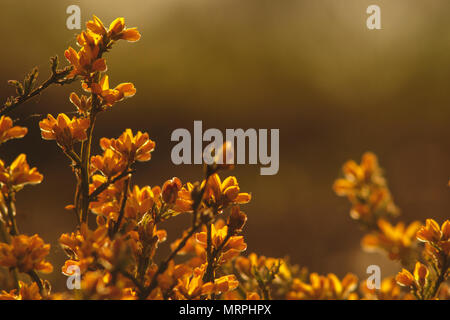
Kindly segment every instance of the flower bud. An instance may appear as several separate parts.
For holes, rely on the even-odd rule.
[[[176,177],[175,177],[170,180],[167,180],[164,184],[162,188],[162,197],[165,203],[172,204],[176,202],[177,197],[178,193],[181,189],[182,185],[181,180]]]
[[[243,227],[245,224],[247,220],[247,216],[244,212],[240,211],[239,207],[237,206],[233,206],[235,207],[232,207],[231,213],[228,219],[227,226],[228,224],[229,232],[233,234],[241,232]]]
[[[396,279],[397,283],[402,286],[410,287],[414,282],[414,278],[412,274],[407,270],[406,269],[402,269],[402,271],[397,274]]]

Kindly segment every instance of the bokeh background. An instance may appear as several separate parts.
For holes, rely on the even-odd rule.
[[[125,17],[128,27],[137,26],[143,35],[138,43],[119,43],[107,56],[111,85],[131,81],[138,87],[136,97],[115,105],[111,111],[99,115],[95,134],[95,147],[98,152],[98,139],[103,136],[116,137],[127,127],[147,131],[157,144],[152,160],[139,166],[134,182],[154,186],[175,175],[185,181],[201,179],[202,166],[172,165],[170,133],[177,128],[193,129],[193,120],[202,120],[205,128],[280,128],[280,170],[276,176],[259,176],[259,166],[239,166],[232,174],[238,176],[242,191],[252,191],[253,201],[242,209],[250,216],[245,231],[248,250],[275,257],[290,256],[292,262],[321,273],[334,272],[342,276],[348,271],[364,277],[367,266],[378,263],[382,268],[382,277],[398,272],[398,265],[389,261],[381,254],[362,252],[359,242],[363,233],[349,216],[349,203],[334,194],[331,187],[343,163],[350,158],[358,160],[364,151],[375,151],[386,172],[395,201],[402,210],[402,219],[408,222],[433,216],[440,222],[447,218],[450,205],[449,175],[450,143],[450,2],[446,0],[370,0],[282,0],[222,0],[24,1],[2,0],[0,6],[1,10],[2,49],[0,53],[0,96],[4,99],[15,91],[6,85],[8,79],[20,79],[35,65],[39,66],[42,81],[49,75],[48,57],[58,54],[64,66],[63,52],[69,45],[74,46],[77,30],[66,29],[66,8],[73,3],[81,7],[83,24],[95,13],[107,24],[120,15]],[[76,218],[63,207],[71,203],[75,180],[66,160],[54,142],[42,141],[37,122],[48,113],[69,112],[74,111],[67,98],[71,91],[80,92],[79,83],[47,90],[38,98],[22,106],[11,116],[30,129],[25,139],[9,142],[0,149],[0,156],[10,163],[19,153],[26,152],[30,163],[44,174],[44,182],[39,186],[27,188],[18,195],[18,222],[21,232],[40,235],[52,244],[51,257],[56,269],[48,278],[61,290],[66,279],[59,271],[65,257],[57,242],[60,233],[74,231]],[[381,6],[382,30],[369,31],[366,27],[366,9],[371,3]],[[180,216],[166,224],[170,241],[175,240],[189,221],[189,217]],[[162,253],[169,247],[167,243],[162,246]]]

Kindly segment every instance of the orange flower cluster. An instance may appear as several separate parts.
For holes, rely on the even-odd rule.
[[[50,244],[45,244],[43,240],[37,235],[30,237],[23,235],[19,235],[12,238],[11,244],[4,243],[0,243],[0,266],[11,268],[17,268],[21,272],[27,273],[33,270],[48,273],[52,272],[53,266],[44,258],[49,254]]]
[[[415,297],[419,299],[433,299],[440,293],[439,289],[442,283],[449,277],[450,259],[450,220],[445,221],[440,228],[438,223],[432,219],[427,219],[426,225],[421,227],[417,234],[417,239],[425,243],[424,257],[428,265],[423,264],[419,261],[416,262],[413,274],[404,268],[398,274],[396,278],[397,282],[401,285],[410,288]]]
[[[377,158],[373,153],[367,152],[362,157],[361,163],[359,165],[353,160],[347,161],[342,168],[344,178],[337,179],[332,187],[338,196],[346,196],[352,204],[352,208],[350,214],[352,218],[361,222],[362,224],[370,226],[374,225],[379,218],[397,216],[398,210],[394,203],[381,169],[378,164]]]
[[[100,144],[103,150],[110,149],[118,154],[130,165],[136,161],[144,162],[145,161],[149,161],[151,158],[151,153],[155,147],[155,143],[149,139],[148,133],[143,133],[139,131],[134,136],[131,129],[127,129],[118,139],[111,139],[103,138],[100,140]]]
[[[38,184],[43,181],[43,175],[38,172],[37,168],[30,168],[30,167],[26,159],[26,154],[21,154],[11,163],[11,165],[6,167],[4,162],[0,159],[0,184],[4,192],[17,191],[24,187],[23,186],[27,185],[31,185]]]
[[[36,168],[30,168],[23,153],[8,166],[0,159],[0,267],[5,268],[14,285],[0,290],[0,299],[162,299],[166,300],[207,299],[328,299],[349,300],[360,299],[449,299],[450,293],[448,282],[450,223],[447,219],[441,226],[429,218],[423,227],[418,221],[408,224],[391,222],[398,212],[375,154],[365,153],[360,164],[349,160],[343,167],[344,177],[336,181],[333,187],[337,195],[347,197],[352,206],[350,214],[368,232],[361,241],[365,249],[384,249],[391,259],[400,260],[404,268],[397,276],[384,279],[380,288],[368,288],[365,281],[358,284],[358,278],[350,272],[341,279],[333,273],[322,275],[291,264],[288,258],[273,258],[246,252],[247,246],[243,232],[248,216],[240,209],[252,199],[251,193],[243,192],[235,176],[219,177],[235,166],[221,162],[230,152],[230,144],[226,142],[215,156],[215,163],[206,166],[201,181],[184,183],[176,176],[159,185],[133,185],[137,162],[149,162],[156,145],[147,133],[127,129],[117,138],[100,138],[101,155],[91,155],[97,114],[111,109],[114,104],[136,94],[133,83],[123,83],[110,88],[105,55],[118,40],[137,41],[141,37],[136,28],[126,28],[124,18],[116,18],[107,29],[95,15],[86,25],[87,29],[77,36],[78,51],[70,47],[64,53],[71,66],[57,73],[55,64],[51,64],[59,84],[79,80],[85,94],[70,93],[69,101],[76,107],[77,115],[71,119],[65,114],[49,115],[39,123],[42,139],[55,141],[70,160],[76,180],[74,202],[66,207],[76,215],[74,230],[62,234],[58,240],[68,257],[61,269],[66,276],[77,277],[80,285],[66,292],[51,292],[50,287],[38,274],[52,272],[53,268],[47,259],[50,247],[38,235],[28,236],[19,232],[16,220],[16,193],[26,185],[39,184],[43,178]],[[170,252],[163,258],[156,254],[159,247],[169,237],[163,223],[181,214],[189,216],[190,224],[170,246]],[[0,144],[12,139],[23,137],[27,132],[26,128],[15,126],[10,118],[2,116],[0,120]],[[19,272],[28,275],[33,283],[19,281]],[[28,81],[34,81],[35,73]]]
[[[41,300],[42,298],[41,294],[40,294],[38,285],[35,283],[33,283],[29,285],[21,281],[19,281],[19,290],[15,289],[14,289],[9,292],[2,290],[0,293],[0,300]]]
[[[236,204],[245,204],[251,201],[251,195],[248,193],[241,193],[236,177],[231,176],[227,178],[222,182],[218,174],[216,173],[208,177],[208,183],[204,179],[198,188],[203,189],[207,190],[203,193],[202,201],[207,207],[212,208],[220,212],[231,205]],[[193,206],[198,199],[195,199],[197,193],[193,184],[189,183],[179,191],[177,201],[176,199],[177,208],[181,211],[189,211],[193,209]]]
[[[23,189],[27,185],[33,185],[38,184],[43,181],[43,176],[35,167],[31,168],[27,161],[25,154],[20,154],[8,167],[1,158],[0,160],[0,266],[7,268],[15,280],[15,289],[8,291],[2,290],[0,293],[0,300],[16,300],[41,299],[44,293],[43,289],[43,285],[36,272],[51,273],[54,267],[49,262],[45,260],[50,251],[50,245],[45,243],[38,235],[30,236],[19,233],[16,221],[16,193]],[[0,119],[0,145],[9,140],[24,137],[28,131],[26,127],[13,126],[12,119],[3,115]],[[36,281],[28,285],[18,279],[18,272],[26,273]]]
[[[56,119],[52,115],[48,114],[47,119],[42,120],[39,124],[41,130],[42,138],[46,140],[56,140],[57,144],[64,150],[73,150],[74,143],[83,141],[87,139],[87,134],[86,130],[89,128],[90,122],[88,118],[78,118],[74,117],[71,119],[64,114],[59,114]]]
[[[386,278],[378,291],[363,286],[362,290],[367,298],[376,299],[435,299],[448,297],[446,282],[449,276],[450,260],[450,221],[446,220],[441,226],[432,219],[427,219],[424,226],[418,221],[413,222],[407,226],[402,221],[394,225],[387,220],[393,218],[396,214],[390,193],[387,189],[384,177],[382,176],[375,156],[371,153],[366,153],[363,157],[361,164],[357,165],[354,161],[348,161],[343,168],[345,179],[337,179],[333,187],[337,195],[346,195],[352,204],[352,217],[361,222],[369,232],[361,241],[362,246],[367,250],[382,249],[388,253],[389,258],[400,261],[404,267],[395,278]],[[398,285],[408,288],[411,292],[404,292]],[[425,248],[421,247],[419,241],[425,243]],[[413,273],[407,271],[414,267]]]
[[[395,260],[405,258],[409,253],[409,251],[412,247],[416,239],[416,232],[421,228],[421,223],[417,221],[413,222],[405,228],[405,223],[401,222],[394,226],[384,219],[380,219],[377,223],[379,230],[366,235],[364,237],[361,242],[363,248],[369,251],[380,249],[385,250],[388,254],[390,259]]]
[[[400,260],[406,265],[414,262],[416,252],[415,248],[417,244],[415,234],[422,224],[416,221],[406,227],[404,223],[400,222],[396,225],[392,225],[389,220],[399,215],[398,209],[394,203],[376,156],[370,152],[366,152],[362,157],[361,163],[359,165],[353,160],[348,161],[344,164],[343,169],[344,178],[337,179],[332,187],[338,196],[346,196],[352,205],[350,213],[351,217],[360,223],[360,225],[370,232],[362,239],[361,244],[366,250],[371,251],[381,249],[388,253],[390,259],[396,260]]]
[[[310,275],[309,284],[298,279],[294,279],[291,290],[288,294],[287,299],[298,299],[305,300],[309,299],[316,300],[353,300],[357,299],[357,295],[353,291],[358,287],[358,280],[354,274],[347,274],[341,281],[335,274],[331,273],[326,276],[321,276],[316,273],[311,273]]]

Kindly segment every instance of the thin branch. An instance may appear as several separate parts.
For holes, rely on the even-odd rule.
[[[102,184],[91,193],[89,197],[89,202],[95,201],[96,198],[111,185],[130,174],[134,173],[136,171],[134,170],[129,170],[127,169],[120,174],[114,178],[105,182]]]
[[[61,70],[57,70],[58,60],[57,56],[50,58],[51,64],[52,72],[51,76],[38,87],[30,91],[28,94],[20,96],[20,95],[7,100],[7,102],[1,107],[0,112],[0,116],[6,115],[14,110],[22,104],[39,94],[43,91],[50,86],[54,84],[62,85],[74,82],[77,78],[65,79],[72,69],[72,66],[68,66]]]
[[[119,229],[124,216],[125,211],[126,203],[128,199],[128,195],[131,177],[130,175],[126,181],[124,187],[122,201],[121,205],[117,222],[114,226],[112,233],[112,235],[116,234],[117,233]]]
[[[82,223],[87,223],[88,218],[89,204],[89,179],[90,175],[89,171],[89,164],[91,148],[93,133],[97,112],[98,111],[94,111],[94,105],[90,115],[90,125],[88,129],[87,136],[87,140],[83,142],[82,148],[81,163],[81,202],[80,215]]]
[[[28,274],[37,285],[39,289],[41,296],[43,296],[45,295],[44,288],[42,284],[42,281],[38,275],[34,270],[32,270],[28,272]]]

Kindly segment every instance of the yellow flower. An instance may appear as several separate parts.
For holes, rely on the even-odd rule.
[[[141,188],[135,185],[132,191],[129,195],[127,203],[125,210],[125,214],[127,218],[136,219],[140,219],[143,215],[151,210],[153,205],[155,201],[155,194],[150,186],[145,186]]]
[[[100,144],[103,150],[105,150],[109,148],[123,156],[127,160],[129,164],[133,163],[134,161],[138,161],[142,162],[147,161],[151,159],[151,153],[155,147],[155,142],[149,139],[148,133],[143,133],[139,130],[134,136],[131,129],[126,129],[126,130],[118,139],[111,139],[103,138],[100,140]]]
[[[182,188],[182,184],[180,180],[176,177],[166,181],[163,185],[162,190],[162,198],[166,204],[171,204],[175,203],[178,197],[178,193],[181,189]]]
[[[193,209],[192,207],[194,202],[192,199],[192,193],[194,190],[194,186],[193,184],[188,182],[188,183],[179,190],[177,196],[175,209],[176,211],[185,212],[189,211]]]
[[[214,280],[214,282],[210,282],[205,284],[202,289],[204,293],[212,294],[210,293],[218,294],[225,293],[230,291],[233,290],[238,287],[239,283],[236,278],[235,275],[226,275]]]
[[[92,201],[90,204],[90,208],[93,213],[109,218],[115,221],[117,220],[119,209],[120,211],[120,200],[122,195],[122,191],[124,187],[124,178],[117,181],[113,184],[111,184],[102,192],[98,195],[96,200]],[[90,185],[90,193],[91,193],[103,184],[107,182],[107,178],[103,175],[95,174],[92,178],[92,182]]]
[[[99,72],[103,72],[107,70],[106,61],[104,58],[97,58],[98,49],[94,50],[88,49],[88,46],[80,49],[80,51],[78,52],[70,46],[65,52],[66,59],[70,62],[73,67],[73,69],[67,77],[68,78],[72,78],[78,75],[80,75],[87,78],[91,76],[92,73]]]
[[[24,137],[27,134],[28,130],[27,128],[18,126],[13,126],[13,122],[11,118],[5,116],[1,116],[0,119],[0,144],[1,144],[11,139],[15,139]]]
[[[373,300],[415,300],[414,296],[408,293],[405,293],[402,289],[398,284],[395,277],[390,277],[382,280],[381,285],[379,289],[369,289],[365,281],[361,283],[361,290],[365,295],[364,299]]]
[[[247,220],[247,216],[244,212],[240,211],[239,207],[237,206],[233,206],[231,210],[231,212],[227,222],[227,224],[232,234],[239,233],[240,233]]]
[[[106,75],[104,75],[99,83],[90,83],[92,84],[83,83],[83,87],[86,91],[95,93],[101,97],[103,101],[105,106],[112,106],[113,104],[122,100],[125,98],[132,97],[136,93],[136,89],[132,83],[124,83],[120,84],[113,89],[109,88],[109,77]]]
[[[228,177],[222,182],[218,174],[213,174],[209,178],[204,195],[204,201],[207,206],[212,206],[219,210],[222,210],[231,204],[243,204],[248,203],[251,199],[251,195],[248,193],[241,193],[238,183],[236,178],[232,176]],[[201,184],[202,188],[205,184],[205,179]]]
[[[391,259],[400,259],[405,250],[411,247],[415,240],[416,231],[422,226],[420,222],[416,221],[412,223],[407,227],[401,222],[394,226],[385,220],[381,219],[378,222],[379,232],[377,231],[367,235],[362,239],[361,243],[364,248],[368,250],[371,250],[379,248],[384,249],[388,252]]]
[[[84,95],[81,96],[81,98],[74,92],[73,91],[70,95],[69,99],[71,103],[75,105],[79,113],[82,114],[86,115],[88,111],[92,108],[92,99],[90,96],[89,98]]]
[[[426,225],[421,228],[417,233],[417,239],[420,241],[425,242],[428,247],[426,247],[428,252],[437,257],[439,255],[439,251],[442,250],[446,256],[450,255],[450,220],[446,220],[440,228],[438,223],[432,219],[426,219]]]
[[[68,266],[74,264],[78,265],[83,273],[94,263],[95,257],[99,255],[99,250],[110,241],[106,234],[108,230],[106,226],[100,226],[95,230],[89,230],[86,224],[82,224],[80,229],[76,233],[66,234],[62,234],[59,240],[62,247],[71,259],[63,268],[63,272],[67,272],[66,270]]]
[[[182,277],[192,273],[194,271],[190,267],[185,264],[181,264],[177,265],[171,260],[165,272],[159,275],[157,279],[160,288],[165,291],[170,290],[178,281]]]
[[[20,154],[12,163],[9,167],[5,167],[4,161],[0,160],[0,185],[3,184],[7,186],[8,188],[11,187],[15,188],[16,190],[21,188],[26,185],[31,184],[29,185],[39,184],[43,179],[43,175],[38,172],[37,168],[30,168],[29,164],[27,163],[25,154]]]
[[[358,298],[353,292],[357,287],[358,282],[356,276],[350,273],[345,276],[341,282],[332,272],[326,276],[319,275],[316,273],[310,273],[310,284],[306,283],[297,278],[293,282],[291,291],[287,295],[287,299],[298,299],[303,300],[307,299],[320,300],[352,300]]]
[[[97,270],[87,272],[82,279],[81,284],[81,288],[84,299],[97,300],[134,300],[137,298],[134,290],[132,289],[133,285],[131,280],[125,278],[119,274],[115,277],[114,277],[108,272]]]
[[[189,299],[194,299],[198,297],[203,294],[207,294],[206,289],[204,292],[203,288],[203,282],[202,280],[205,270],[204,268],[196,268],[194,271],[192,276],[185,276],[178,280],[177,288],[183,296]]]
[[[426,225],[421,227],[417,234],[417,239],[423,242],[431,242],[435,243],[441,240],[448,240],[450,235],[450,220],[447,220],[442,226],[442,231],[437,222],[432,219],[426,219]]]
[[[91,157],[91,164],[92,172],[99,171],[108,178],[112,178],[121,173],[127,168],[127,164],[124,160],[121,155],[117,153],[110,149],[106,149],[101,157],[99,155]]]
[[[373,178],[380,179],[378,175],[380,172],[378,165],[377,157],[371,152],[366,152],[362,157],[360,165],[358,165],[355,161],[351,160],[346,162],[342,168],[345,178],[346,179],[338,179],[335,183],[333,188],[338,195],[341,196],[353,195],[358,187],[362,184],[370,182]]]
[[[414,271],[414,275],[407,270],[403,268],[402,271],[397,274],[396,279],[397,283],[402,286],[411,287],[416,289],[424,287],[428,277],[429,271],[427,267],[419,262],[416,262]]]
[[[353,219],[360,220],[369,225],[374,225],[376,221],[382,214],[393,216],[397,215],[398,209],[395,205],[380,168],[376,157],[373,153],[367,152],[362,157],[361,163],[359,165],[353,160],[347,161],[342,168],[344,174],[344,178],[338,179],[334,182],[333,189],[338,196],[346,196],[351,203],[352,207],[350,214]]]
[[[224,293],[235,289],[239,284],[234,275],[226,275],[214,280],[213,282],[204,283],[202,279],[205,272],[205,264],[201,268],[196,268],[191,276],[185,276],[178,280],[177,290],[187,299],[197,299],[203,295]]]
[[[87,139],[87,135],[86,131],[90,124],[89,118],[79,118],[73,117],[71,121],[63,112],[55,119],[52,115],[48,114],[47,118],[39,122],[42,138],[46,140],[56,140],[59,146],[65,150],[69,150],[73,148],[74,143],[83,141]]]
[[[252,253],[247,257],[239,256],[235,261],[236,268],[240,272],[244,274],[248,277],[252,277],[255,271],[262,277],[265,278],[270,277],[271,273],[275,274],[275,281],[278,282],[282,281],[286,281],[290,282],[292,279],[292,274],[285,260],[283,259],[268,257],[262,255],[258,256],[256,253]]]
[[[0,300],[40,300],[43,298],[40,294],[38,285],[34,282],[32,284],[28,285],[21,281],[19,281],[19,292],[17,295],[17,290],[15,289],[9,292],[3,291],[0,292]]]
[[[246,250],[247,245],[244,241],[243,236],[231,236],[225,244],[224,241],[228,234],[228,226],[224,225],[222,220],[219,220],[216,225],[212,224],[211,227],[211,231],[212,245],[214,249],[218,249],[222,246],[222,253],[218,261],[219,264],[223,264],[237,256],[242,252]],[[207,235],[206,231],[196,234],[196,239],[200,245],[202,245],[205,249],[207,246]]]
[[[124,18],[121,17],[114,20],[110,25],[108,31],[105,27],[101,20],[93,14],[93,20],[88,21],[86,25],[89,30],[95,33],[104,37],[106,36],[112,40],[117,40],[121,39],[129,41],[138,41],[140,38],[140,34],[136,28],[126,28]]]
[[[31,237],[24,235],[20,235],[12,237],[11,244],[0,243],[0,266],[9,267],[17,267],[20,272],[26,273],[34,270],[46,273],[51,273],[53,270],[53,266],[47,261],[45,261],[45,257],[49,254],[50,249],[50,245],[45,243],[38,235],[31,236]]]

